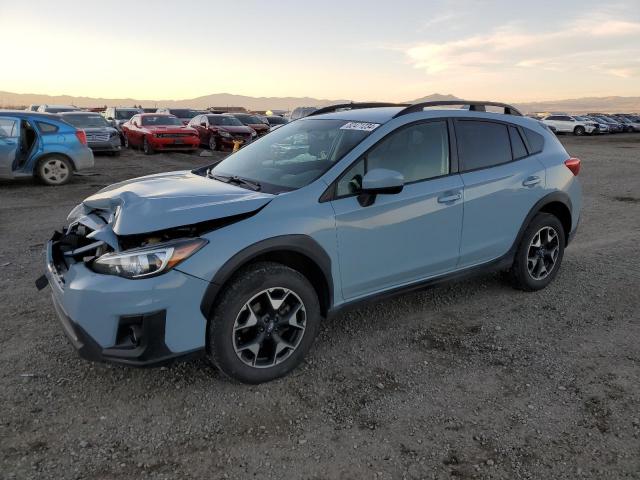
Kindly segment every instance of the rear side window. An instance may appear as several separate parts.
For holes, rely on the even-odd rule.
[[[510,126],[509,128],[509,132],[511,143],[512,150],[514,159],[518,159],[526,157],[528,154],[525,145],[517,128]]]
[[[456,124],[456,134],[458,150],[463,169],[467,171],[489,167],[506,163],[512,160],[511,146],[507,126],[503,124],[483,121],[465,120],[458,120]]]
[[[46,134],[47,133],[54,133],[58,131],[58,127],[55,125],[49,123],[38,121],[36,123],[41,132]]]
[[[528,143],[532,154],[540,153],[543,149],[544,145],[544,137],[541,135],[527,128],[523,128]]]

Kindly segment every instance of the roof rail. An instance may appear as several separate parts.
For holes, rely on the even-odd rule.
[[[396,114],[394,118],[411,113],[414,113],[423,111],[425,107],[457,105],[468,106],[469,111],[478,111],[485,112],[487,106],[495,106],[504,108],[504,114],[522,116],[522,113],[517,109],[511,105],[499,102],[483,101],[453,100],[447,100],[443,101],[433,101],[423,102],[411,105]]]
[[[321,108],[307,116],[311,116],[328,113],[345,110],[350,110],[371,108],[382,107],[407,107],[411,104],[404,104],[381,102],[353,102],[349,103],[333,105]]]

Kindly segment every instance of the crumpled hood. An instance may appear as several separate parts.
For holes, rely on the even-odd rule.
[[[84,200],[82,204],[70,213],[69,220],[88,214],[93,210],[106,210],[115,216],[111,228],[116,235],[130,235],[157,231],[252,212],[264,206],[275,197],[270,194],[256,192],[201,176],[188,171],[178,171],[142,177],[110,185]]]

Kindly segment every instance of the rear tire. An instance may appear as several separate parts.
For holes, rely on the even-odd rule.
[[[565,243],[565,233],[561,222],[556,216],[546,213],[538,213],[533,219],[526,229],[517,248],[513,264],[509,272],[510,280],[515,288],[526,291],[536,291],[544,288],[554,279],[558,272],[563,258]]]
[[[39,180],[46,185],[55,186],[63,185],[69,182],[73,174],[73,166],[69,159],[63,156],[57,155],[49,155],[39,161],[36,170],[36,175]]]
[[[574,129],[574,135],[578,136],[582,136],[584,135],[586,130],[585,129],[583,126],[576,126]]]
[[[222,293],[209,319],[207,337],[208,357],[228,377],[243,383],[256,384],[270,381],[284,376],[299,365],[310,348],[318,331],[321,317],[320,307],[316,291],[306,277],[299,272],[284,265],[272,262],[261,262],[249,266],[236,274]]]
[[[130,148],[130,144],[127,135],[124,135],[123,138],[123,144],[124,148]]]

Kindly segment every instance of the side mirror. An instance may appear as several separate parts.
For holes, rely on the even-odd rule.
[[[200,126],[206,128],[207,126],[206,122],[202,122],[201,121]]]
[[[107,117],[107,120],[112,121],[115,119],[112,117]]]
[[[357,197],[362,207],[368,206],[374,203],[375,199],[378,194],[398,194],[403,190],[404,184],[404,176],[399,172],[392,170],[379,168],[371,170],[363,176],[362,183],[361,194]]]

